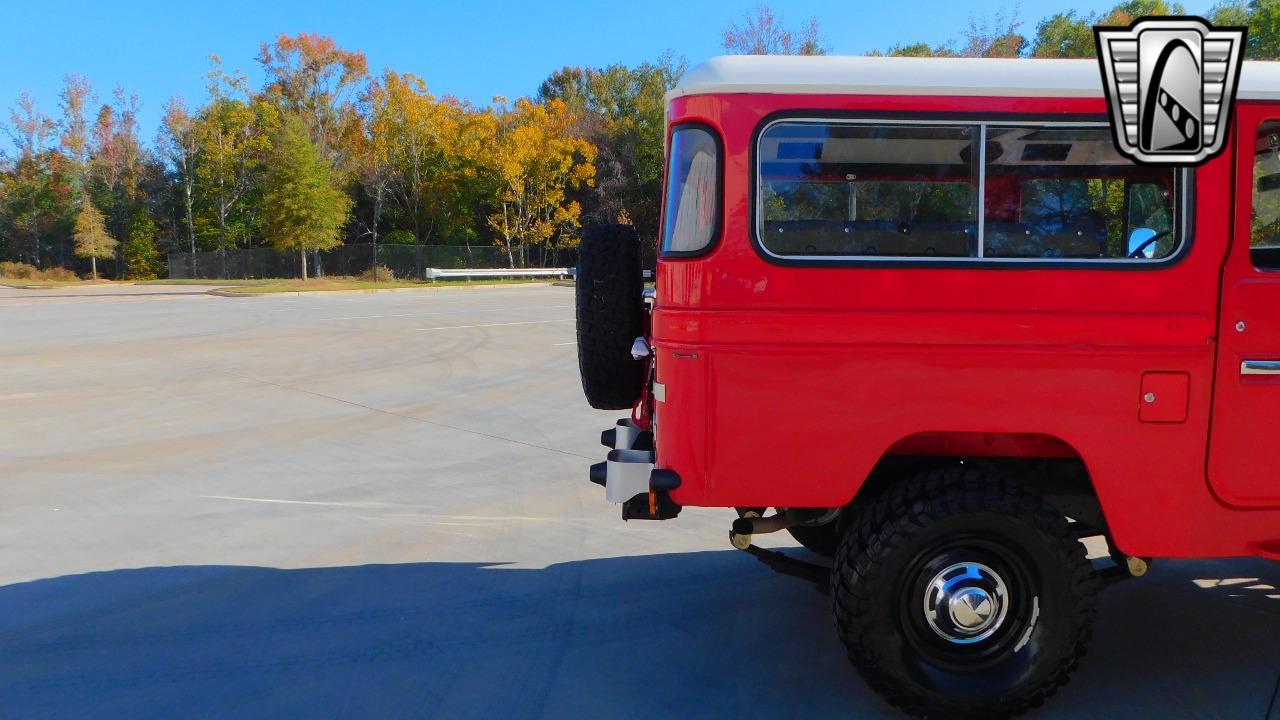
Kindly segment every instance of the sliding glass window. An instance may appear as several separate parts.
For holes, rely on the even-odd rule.
[[[1135,165],[1115,151],[1106,124],[974,124],[796,119],[770,123],[760,135],[757,148],[756,229],[761,249],[774,257],[803,259],[906,258],[984,258],[1018,260],[1130,260],[1137,263],[1170,257],[1177,249],[1176,214],[1179,179],[1176,171]]]

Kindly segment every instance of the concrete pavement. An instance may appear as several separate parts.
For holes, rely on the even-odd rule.
[[[585,472],[603,454],[596,439],[618,414],[587,409],[577,382],[570,288],[521,286],[415,294],[221,298],[200,294],[201,288],[152,286],[182,295],[0,290],[0,654],[0,717],[358,717],[895,717],[849,669],[833,631],[828,599],[799,581],[776,575],[727,545],[730,512],[690,509],[672,523],[623,523]],[[1280,597],[1280,568],[1275,562],[1157,562],[1150,576],[1108,590],[1090,655],[1071,684],[1035,717],[1280,718]]]

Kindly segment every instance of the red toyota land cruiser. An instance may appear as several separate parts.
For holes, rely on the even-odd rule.
[[[731,541],[782,571],[809,576],[831,591],[839,638],[867,682],[906,712],[951,717],[1003,717],[1037,705],[1068,679],[1089,638],[1098,590],[1113,578],[1143,575],[1152,559],[1280,555],[1280,64],[1244,63],[1227,150],[1194,170],[1137,165],[1114,148],[1098,65],[1094,61],[721,57],[693,69],[668,96],[667,176],[655,290],[644,290],[638,239],[628,226],[595,227],[583,235],[577,286],[579,360],[586,397],[596,408],[632,411],[602,438],[611,451],[590,473],[627,519],[669,519],[687,505],[736,508]],[[783,530],[832,563],[831,569],[756,547],[751,536]],[[1088,560],[1082,540],[1104,541],[1113,562]]]

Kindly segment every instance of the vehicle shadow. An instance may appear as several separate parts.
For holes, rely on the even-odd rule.
[[[0,588],[0,715],[7,717],[735,717],[898,717],[866,688],[848,666],[833,630],[828,599],[803,582],[770,573],[740,552],[719,551],[568,562],[538,569],[479,563],[426,563],[285,570],[243,566],[186,566],[115,570],[34,581]],[[1191,584],[1205,572],[1171,564],[1150,582],[1124,584],[1108,592],[1093,651],[1074,681],[1040,713],[1040,717],[1265,717],[1280,660],[1280,603],[1247,602]],[[1267,572],[1280,579],[1275,565],[1237,561],[1211,577]]]

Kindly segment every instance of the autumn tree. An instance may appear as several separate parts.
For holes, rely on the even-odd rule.
[[[570,195],[583,201],[582,220],[586,223],[626,222],[634,225],[642,240],[652,247],[656,246],[664,158],[662,153],[665,128],[665,94],[674,87],[687,65],[684,59],[667,52],[655,62],[631,67],[616,65],[603,68],[566,67],[553,73],[539,87],[538,98],[544,102],[555,99],[563,102],[577,119],[573,132],[597,147],[595,186],[585,186]]]
[[[339,177],[331,162],[312,139],[303,121],[295,115],[288,115],[274,137],[264,180],[262,200],[263,226],[272,245],[282,252],[297,251],[300,257],[302,278],[307,279],[306,252],[331,249],[341,243],[341,230],[348,218],[353,200],[338,187]]]
[[[536,97],[543,102],[554,99],[561,100],[571,112],[582,114],[586,111],[592,103],[590,83],[591,76],[596,70],[590,67],[566,66],[551,73],[539,86]]]
[[[388,95],[384,86],[376,81],[372,81],[361,98],[363,108],[361,130],[352,143],[356,173],[361,189],[370,202],[368,223],[361,222],[372,245],[371,260],[372,277],[376,283],[380,278],[379,249],[379,225],[394,173],[390,145],[385,134],[379,130],[379,124],[388,112]]]
[[[147,152],[143,147],[137,132],[137,119],[140,102],[136,95],[117,87],[113,92],[111,104],[103,104],[90,128],[89,193],[95,205],[103,212],[109,232],[116,237],[127,237],[131,210],[140,200],[140,183]],[[124,258],[117,254],[117,262],[122,264]],[[117,246],[118,254],[123,249]]]
[[[76,254],[91,261],[92,279],[98,279],[96,263],[98,259],[108,259],[114,257],[118,241],[109,234],[103,215],[89,198],[85,198],[80,211],[76,219],[74,237]]]
[[[1029,41],[1018,32],[1020,24],[1012,13],[1001,12],[985,18],[971,17],[966,28],[960,35],[959,44],[952,40],[936,45],[920,42],[894,45],[886,51],[873,51],[867,54],[874,56],[909,57],[962,57],[985,58],[1017,58],[1023,56]]]
[[[136,95],[126,93],[123,88],[117,88],[113,93],[113,102],[102,106],[90,130],[91,151],[90,168],[94,179],[99,182],[104,190],[115,195],[115,201],[126,203],[136,200],[137,180],[143,160],[144,151],[137,133],[137,118],[139,110],[139,101]]]
[[[799,28],[788,27],[782,15],[765,3],[761,3],[738,22],[733,22],[723,31],[722,44],[727,54],[766,55],[822,55],[827,53],[821,43],[817,18],[811,18]]]
[[[196,230],[194,216],[195,200],[196,164],[200,146],[200,129],[181,98],[176,96],[166,103],[165,110],[156,145],[175,171],[184,223],[189,248],[192,276],[198,277],[196,267]]]
[[[1095,52],[1094,47],[1095,41],[1088,17],[1082,17],[1074,9],[1052,15],[1040,21],[1032,45],[1031,56],[1037,58],[1075,58],[1092,57]]]
[[[49,138],[56,128],[54,121],[40,110],[35,100],[29,93],[24,91],[20,94],[16,105],[10,110],[10,123],[6,130],[21,158],[32,158],[44,152],[47,148]]]
[[[367,60],[363,52],[343,50],[331,37],[306,32],[293,36],[282,34],[272,44],[261,44],[258,60],[266,75],[267,83],[262,94],[283,112],[294,114],[304,123],[318,147],[338,166],[344,166],[349,155],[341,145],[342,130],[355,113],[354,96],[368,73]]]
[[[1251,37],[1252,56],[1256,59],[1275,59],[1280,58],[1280,3],[1275,0],[1257,0],[1253,5],[1253,14],[1249,23],[1253,30]]]
[[[1187,12],[1185,6],[1178,2],[1168,2],[1164,0],[1126,0],[1119,3],[1108,12],[1098,17],[1094,24],[1110,26],[1128,26],[1141,17],[1150,16],[1160,16],[1183,15]]]
[[[88,173],[90,156],[89,129],[87,118],[88,105],[94,101],[91,85],[84,76],[70,74],[64,77],[64,87],[60,95],[60,105],[62,113],[60,146],[68,164],[73,181],[72,186],[78,198],[88,191]]]
[[[545,251],[554,240],[567,236],[579,226],[581,204],[568,198],[569,192],[594,183],[596,147],[570,132],[576,119],[560,99],[539,104],[522,97],[510,108],[502,98],[494,98],[499,107],[493,112],[495,134],[490,153],[491,171],[495,181],[497,210],[489,215],[488,224],[498,235],[497,243],[505,249],[511,266],[516,267],[518,253],[521,265],[527,264],[529,246],[539,246]]]
[[[875,51],[869,54],[914,57],[1061,58],[1087,58],[1096,56],[1093,26],[1128,26],[1141,17],[1152,15],[1180,15],[1186,12],[1182,5],[1161,0],[1125,0],[1104,13],[1084,14],[1074,10],[1065,10],[1045,17],[1037,24],[1034,36],[1028,40],[1019,33],[1019,25],[1012,13],[998,13],[986,19],[971,19],[968,27],[961,35],[959,44],[953,41],[937,45],[920,42],[899,44],[884,52]],[[1258,0],[1248,3],[1237,0],[1225,0],[1210,12],[1210,19],[1217,24],[1255,24],[1256,8],[1265,3],[1280,7],[1280,0]],[[1250,39],[1250,57],[1260,57],[1253,52],[1254,42]]]
[[[492,134],[483,115],[451,98],[440,100],[428,93],[424,81],[412,75],[389,72],[370,91],[368,124],[370,135],[377,139],[378,152],[388,167],[387,193],[420,243],[452,238],[475,221],[468,209],[481,201],[476,195],[479,157],[484,152],[486,139]]]
[[[952,44],[945,44],[933,46],[923,42],[894,45],[885,51],[873,50],[867,54],[873,56],[906,57],[955,57],[956,53]]]
[[[10,122],[6,128],[17,154],[5,186],[5,212],[8,228],[16,246],[15,258],[29,261],[37,267],[42,267],[44,235],[56,221],[55,189],[49,140],[56,128],[52,119],[40,110],[35,100],[30,94],[23,92],[10,112]]]
[[[303,32],[293,36],[281,33],[273,43],[261,44],[258,60],[268,80],[261,95],[281,112],[294,114],[305,124],[313,140],[339,173],[345,177],[356,171],[355,162],[361,125],[355,106],[355,96],[368,74],[367,60],[363,52],[344,50],[329,36]]]
[[[1036,34],[1030,45],[1030,56],[1037,58],[1090,58],[1096,56],[1095,40],[1092,27],[1096,25],[1113,26],[1128,26],[1141,17],[1151,15],[1176,15],[1185,14],[1185,9],[1180,3],[1168,3],[1163,0],[1132,0],[1118,4],[1106,13],[1086,15],[1070,10],[1054,14],[1042,20],[1037,26]]]
[[[1253,14],[1248,0],[1225,0],[1218,3],[1211,8],[1206,17],[1214,26],[1248,26],[1253,18]],[[1249,53],[1249,57],[1253,57],[1253,53]],[[1249,35],[1253,34],[1252,27]]]
[[[447,120],[438,101],[426,91],[426,83],[411,75],[388,72],[372,90],[369,113],[369,131],[378,150],[378,154],[388,167],[387,190],[412,227],[415,240],[423,242],[432,235],[426,206],[432,199],[444,200],[432,195],[435,178],[444,174],[444,141],[448,140]]]
[[[962,57],[993,58],[1017,58],[1021,56],[1028,41],[1018,32],[1020,24],[1011,13],[1001,12],[985,19],[971,18],[966,30],[962,35],[963,44],[957,54]]]
[[[454,242],[474,239],[477,213],[493,190],[481,168],[493,127],[490,116],[452,98],[438,99],[429,93],[424,82],[415,76],[387,71],[380,79],[370,82],[360,101],[365,123],[359,142],[347,144],[358,149],[357,175],[367,200],[369,221],[359,220],[364,235],[373,239],[375,256],[384,207],[403,226],[411,227],[415,242]]]
[[[1210,18],[1215,24],[1228,25],[1243,25],[1249,28],[1247,43],[1247,57],[1251,59],[1280,59],[1280,0],[1253,0],[1249,2],[1226,2],[1215,7],[1210,13]]]
[[[127,277],[136,280],[146,280],[155,279],[160,268],[159,252],[155,242],[156,227],[145,207],[139,207],[132,216],[128,236],[124,244],[123,253]]]
[[[274,107],[267,103],[250,97],[245,77],[239,72],[228,74],[223,72],[219,58],[211,56],[213,66],[208,76],[209,102],[198,116],[194,131],[198,150],[194,177],[198,203],[195,224],[198,235],[212,242],[222,257],[224,275],[226,250],[248,240],[254,230],[258,217],[256,202],[250,202],[250,196],[270,147],[270,135],[279,125],[279,118]]]
[[[0,152],[0,258],[10,258],[16,253],[9,231],[12,226],[12,222],[10,217],[13,168],[12,160],[4,154]]]

